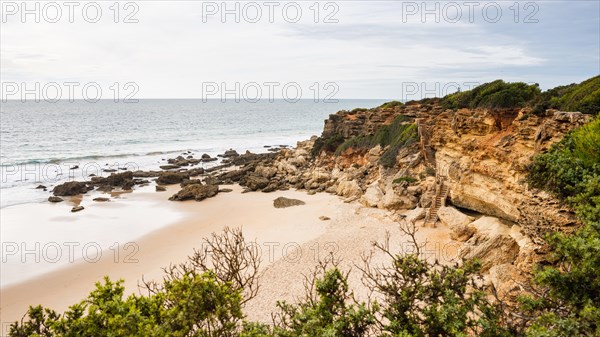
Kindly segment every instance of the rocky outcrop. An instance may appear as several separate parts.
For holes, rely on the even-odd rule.
[[[165,172],[161,172],[157,179],[157,183],[161,185],[163,185],[178,184],[187,179],[189,179],[190,176],[188,172],[172,172],[169,171]]]
[[[84,194],[93,189],[93,186],[89,186],[86,182],[71,181],[55,186],[52,192],[54,196],[73,196],[81,194]]]
[[[187,185],[178,192],[169,198],[169,200],[176,201],[194,200],[199,201],[216,196],[219,191],[218,185],[210,185],[197,183]]]
[[[462,242],[466,241],[472,237],[476,233],[476,228],[470,224],[474,219],[464,214],[452,207],[443,207],[438,210],[438,216],[441,222],[445,225],[449,227],[451,231],[451,239]]]

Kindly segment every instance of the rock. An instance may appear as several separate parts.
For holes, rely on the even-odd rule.
[[[453,240],[463,242],[468,240],[474,235],[476,231],[475,227],[471,226],[472,218],[459,211],[452,207],[441,207],[438,211],[438,216],[441,222],[449,227],[451,231],[450,236]]]
[[[49,202],[55,203],[64,201],[65,200],[61,198],[56,196],[50,196],[48,199]]]
[[[98,181],[92,180],[96,183],[101,184],[105,184],[116,187],[121,187],[127,189],[124,187],[131,187],[133,184],[133,172],[129,171],[125,172],[119,173],[109,175],[109,176]]]
[[[157,184],[155,188],[157,192],[166,191],[166,187],[158,185]]]
[[[225,152],[223,155],[224,158],[236,157],[240,156],[239,155],[236,150],[230,149],[226,151]]]
[[[494,265],[489,270],[489,280],[494,286],[500,298],[507,298],[516,299],[517,296],[521,294],[523,289],[522,285],[528,284],[528,280],[524,278],[516,267],[511,264],[506,263],[504,264]]]
[[[71,181],[73,182],[68,182],[55,186],[53,190],[53,195],[58,196],[74,196],[79,194],[83,194],[94,188],[89,186],[84,182]]]
[[[200,179],[184,179],[180,184],[180,185],[182,188],[189,185],[197,184],[201,184],[202,182],[202,180]],[[206,181],[208,178],[205,179],[205,180]]]
[[[46,189],[47,187],[43,185],[39,185],[35,188],[38,189]]]
[[[79,166],[78,165],[74,165],[74,166],[70,168],[70,170],[74,170],[79,168]]]
[[[376,206],[383,209],[391,210],[410,209],[414,209],[417,205],[418,200],[413,197],[405,195],[400,196],[396,192],[392,186],[391,186],[386,190],[385,194],[381,200]]]
[[[178,192],[168,199],[170,200],[179,201],[189,200],[193,199],[197,201],[203,200],[207,198],[214,197],[219,192],[218,185],[191,184],[186,186]]]
[[[163,172],[161,171],[143,171],[137,170],[139,171],[134,171],[133,174],[136,177],[148,178],[153,177],[157,177]]]
[[[106,202],[110,201],[110,198],[102,197],[96,197],[98,198],[94,198],[93,201],[100,202]]]
[[[326,216],[320,216],[319,219],[323,221],[331,220],[330,219],[330,218]]]
[[[222,188],[224,189],[219,189],[219,193],[229,193],[233,191],[232,189],[228,188]]]
[[[349,198],[350,197],[354,197],[359,198],[362,194],[362,190],[358,184],[355,180],[347,180],[339,183],[336,192],[337,195]]]
[[[270,181],[266,178],[253,174],[247,174],[240,182],[241,185],[247,187],[251,190],[254,191],[262,189],[268,186],[268,185]]]
[[[177,184],[182,182],[184,179],[188,179],[189,178],[189,174],[185,172],[175,172],[168,171],[164,172],[160,172],[162,173],[158,176],[157,183],[161,185]]]
[[[205,153],[203,154],[202,154],[201,158],[204,159],[210,159],[211,157],[211,156]]]
[[[277,170],[275,167],[265,166],[257,166],[254,173],[262,177],[270,179],[271,178],[275,176],[277,172]]]
[[[108,185],[99,185],[96,190],[102,192],[108,193],[112,191],[114,188],[112,186]]]
[[[276,180],[272,180],[266,187],[262,189],[262,192],[267,193],[273,192],[279,189],[280,187],[280,183]]]
[[[109,173],[116,172],[118,171],[115,169],[103,169],[103,172]]]
[[[519,253],[519,246],[515,240],[511,236],[504,234],[496,234],[478,245],[465,247],[460,253],[461,257],[469,259],[476,258],[481,262],[481,272],[484,273],[488,271],[492,266],[505,263],[512,263],[517,257]]]
[[[84,207],[82,206],[76,206],[72,208],[71,211],[72,212],[78,212],[84,210]]]
[[[383,193],[380,188],[376,185],[372,185],[367,188],[367,189],[363,196],[361,197],[360,202],[363,204],[368,207],[376,207],[383,197]]]
[[[158,167],[162,169],[165,170],[176,169],[181,167],[181,166],[173,164],[170,164],[166,165],[162,165]]]
[[[293,199],[282,197],[277,197],[273,202],[274,207],[277,208],[284,208],[293,206],[304,205],[305,203],[306,202],[297,199]]]
[[[424,219],[426,215],[426,209],[422,208],[415,208],[411,210],[410,210],[403,214],[406,221],[410,223],[411,222],[416,222],[416,221]]]

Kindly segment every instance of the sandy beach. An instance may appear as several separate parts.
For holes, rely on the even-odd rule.
[[[99,261],[79,260],[30,279],[2,287],[1,312],[3,325],[21,318],[29,305],[39,304],[61,311],[85,297],[105,274],[114,280],[124,279],[127,292],[137,292],[142,275],[146,280],[162,278],[162,267],[183,261],[202,243],[202,239],[227,227],[241,227],[247,240],[256,241],[261,250],[263,274],[260,280],[261,289],[257,297],[248,304],[249,318],[268,322],[277,300],[294,300],[302,290],[302,274],[312,270],[319,258],[334,252],[341,260],[344,267],[352,268],[355,263],[360,263],[361,254],[368,253],[372,240],[383,240],[386,231],[391,231],[393,240],[403,240],[389,212],[381,210],[365,208],[356,202],[346,203],[337,196],[325,193],[310,195],[303,191],[279,191],[271,193],[252,192],[244,194],[238,185],[231,186],[234,191],[200,202],[169,202],[164,200],[179,188],[174,184],[165,192],[151,192],[147,189],[124,195],[107,203],[94,203],[90,200],[97,195],[85,196],[82,203],[87,209],[76,214],[68,212],[71,205],[30,204],[18,206],[29,210],[14,209],[20,214],[37,214],[37,220],[46,227],[71,221],[80,227],[95,221],[103,221],[108,228],[114,223],[136,219],[138,223],[148,223],[152,228],[149,233],[119,246],[117,255],[115,247],[104,251]],[[447,231],[443,228],[420,230],[419,237],[438,242],[449,242]],[[273,200],[281,196],[303,200],[305,205],[278,209],[273,207]],[[360,277],[351,274],[350,282],[360,285]],[[109,221],[98,216],[103,212],[111,212]],[[3,220],[12,220],[10,211],[3,214]],[[123,240],[122,233],[115,233],[114,241]],[[49,206],[55,209],[51,212],[43,210]],[[330,220],[320,220],[319,216],[327,216]],[[57,209],[63,216],[56,216]],[[99,237],[108,235],[104,232]]]

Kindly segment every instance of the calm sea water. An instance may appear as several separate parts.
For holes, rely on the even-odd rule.
[[[341,100],[337,103],[316,103],[311,100],[304,100],[294,103],[278,100],[274,102],[262,101],[257,103],[211,100],[182,99],[178,100],[141,100],[137,103],[115,103],[108,100],[95,103],[62,101],[57,103],[8,101],[0,104],[0,117],[1,207],[23,203],[44,201],[48,195],[34,188],[40,184],[50,187],[69,179],[82,180],[91,173],[102,174],[102,169],[123,167],[145,169],[155,169],[165,162],[161,159],[174,157],[184,151],[192,151],[197,157],[205,152],[214,156],[230,148],[242,151],[265,152],[264,145],[295,145],[297,141],[319,134],[328,115],[342,109],[378,106],[387,100]],[[79,168],[71,170],[76,164]]]

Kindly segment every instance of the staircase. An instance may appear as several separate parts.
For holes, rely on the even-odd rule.
[[[441,207],[445,206],[449,191],[449,186],[445,182],[445,177],[438,177],[438,181],[439,181],[436,185],[436,195],[434,200],[430,208],[427,212],[424,222],[425,226],[434,226],[438,219],[438,212]]]

